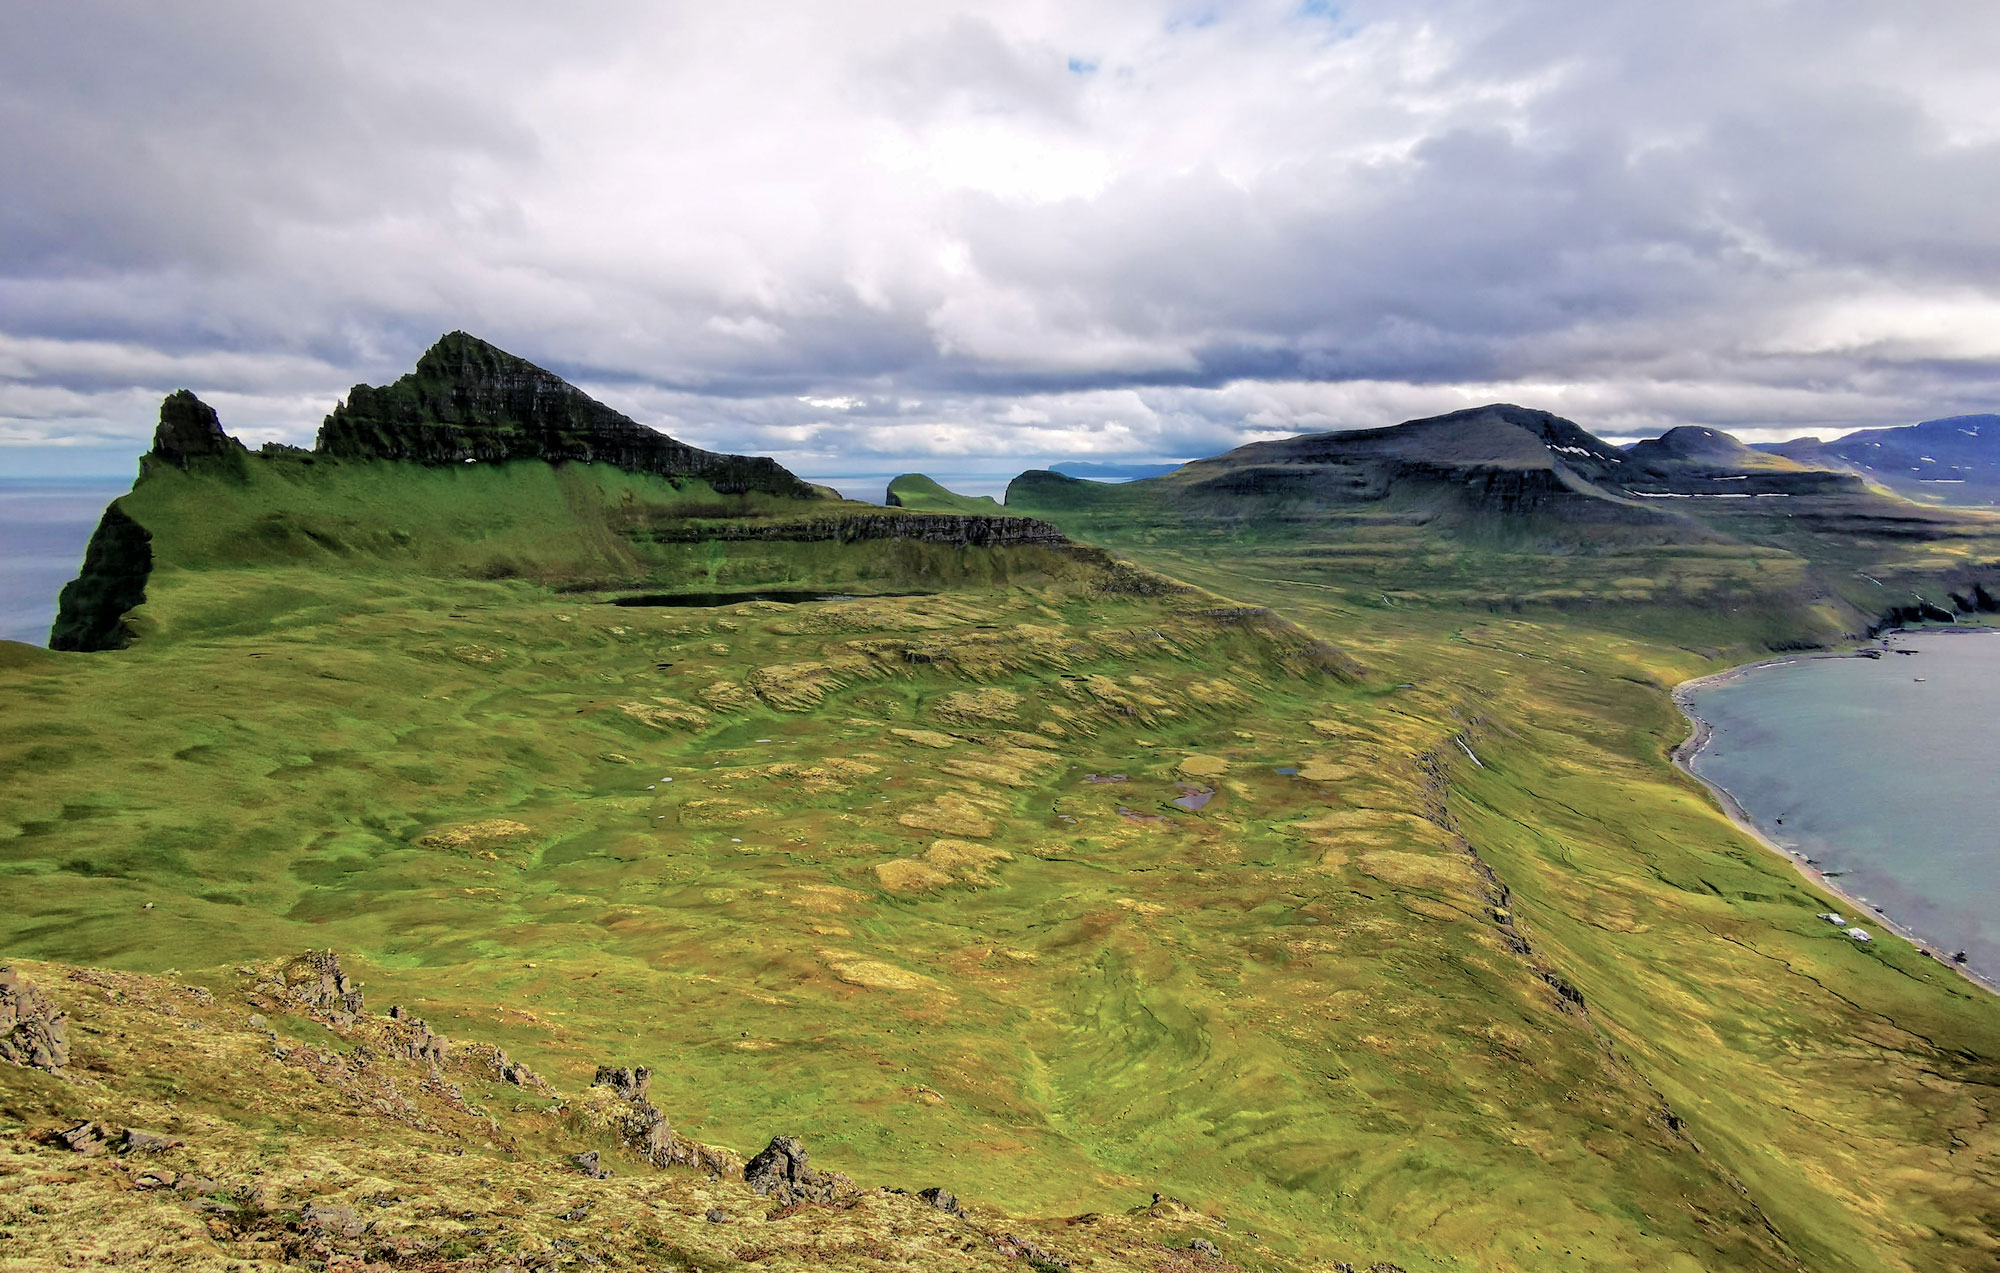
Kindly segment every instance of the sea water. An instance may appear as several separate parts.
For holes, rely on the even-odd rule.
[[[46,645],[60,587],[77,574],[89,538],[107,504],[130,487],[130,480],[0,479],[0,639]]]
[[[1714,728],[1712,739],[1692,760],[1694,772],[1730,793],[1764,833],[1782,846],[1806,854],[1846,893],[1864,899],[1944,956],[1963,950],[1971,967],[1989,979],[2000,978],[2000,633],[1940,632],[1898,635],[1880,660],[1851,657],[1804,659],[1754,668],[1690,692],[1688,708]]]

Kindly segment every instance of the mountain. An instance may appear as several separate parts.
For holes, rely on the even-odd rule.
[[[815,490],[768,458],[722,455],[695,448],[630,420],[545,370],[461,331],[447,334],[421,356],[414,371],[386,387],[356,386],[326,419],[318,435],[315,453],[343,459],[409,460],[424,464],[497,463],[520,459],[607,464],[632,472],[701,479],[723,494],[753,491],[810,499]]]
[[[271,445],[252,453],[225,431],[216,413],[187,390],[169,395],[134,489],[106,509],[77,577],[63,589],[49,644],[57,650],[96,651],[128,645],[150,625],[274,622],[302,598],[275,582],[284,570],[378,571],[389,576],[517,578],[552,587],[677,586],[701,589],[779,585],[800,572],[863,591],[910,586],[935,572],[962,569],[951,548],[1012,549],[1074,553],[1053,527],[989,509],[974,517],[883,513],[804,482],[771,460],[702,451],[633,422],[543,369],[459,331],[445,336],[421,357],[414,372],[381,389],[357,385],[326,419],[313,450]],[[230,605],[189,615],[147,604],[149,582],[161,572],[254,570]],[[973,558],[980,569],[1008,569],[1005,551]]]
[[[1630,459],[1652,467],[1709,469],[1721,475],[1763,471],[1797,472],[1814,466],[1753,449],[1726,432],[1698,426],[1682,426],[1670,430],[1656,438],[1643,440],[1625,448]]]
[[[1718,431],[1684,429],[1627,452],[1546,411],[1496,404],[1374,429],[1330,432],[1251,444],[1150,479],[1106,487],[1045,472],[1024,473],[1008,486],[1007,507],[1056,523],[1075,536],[1133,551],[1172,552],[1171,568],[1211,587],[1222,584],[1201,562],[1253,547],[1292,579],[1338,590],[1361,605],[1402,599],[1504,608],[1620,609],[1652,630],[1710,631],[1721,614],[1746,638],[1775,648],[1832,641],[1920,611],[1977,612],[1999,587],[2000,521],[1921,506],[1870,491],[1860,477],[1748,451]],[[1928,542],[1958,546],[1942,557],[1922,547]]]
[[[1484,522],[1499,535],[1567,535],[1586,525],[1592,535],[1654,530],[1673,522],[1693,534],[1678,511],[1643,502],[1648,498],[1859,491],[1858,482],[1746,451],[1724,435],[1698,431],[1627,452],[1550,413],[1499,403],[1384,428],[1320,433],[1247,445],[1134,484],[1132,492],[1173,490],[1176,499],[1219,516],[1239,516],[1253,507],[1261,514],[1316,517],[1359,505],[1401,510],[1419,518]],[[1008,504],[1061,500],[1075,481],[1049,473],[1028,473],[1010,485]]]
[[[1781,443],[1762,444],[1756,449],[1803,463],[1857,473],[1911,499],[1949,504],[1984,506],[2000,504],[2000,415],[1980,414],[1937,419],[1907,426],[1856,431],[1829,442],[1809,437]]]

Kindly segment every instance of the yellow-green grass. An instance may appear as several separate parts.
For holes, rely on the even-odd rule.
[[[1062,554],[772,543],[699,545],[707,574],[600,514],[604,477],[496,477],[547,502],[515,528],[480,494],[438,527],[528,567],[469,579],[447,546],[340,552],[312,540],[236,565],[225,541],[162,563],[129,651],[72,657],[10,647],[0,666],[0,953],[181,975],[231,994],[230,966],[324,946],[339,950],[376,1001],[409,1004],[455,1037],[493,1041],[571,1089],[603,1061],[655,1066],[654,1096],[688,1135],[747,1151],[786,1131],[867,1184],[943,1184],[982,1206],[1037,1215],[1125,1209],[1162,1190],[1257,1234],[1266,1267],[1382,1258],[1412,1270],[1983,1269],[1996,1257],[2000,1007],[1897,940],[1858,948],[1812,917],[1829,902],[1733,829],[1665,758],[1683,730],[1665,688],[1777,630],[1777,620],[1717,614],[1700,649],[1663,641],[1642,605],[1516,620],[1470,605],[1381,601],[1240,545],[1137,544],[1133,554],[1216,592],[1116,592],[1113,577]],[[702,608],[625,608],[547,586],[562,571],[600,584],[848,579],[938,595]],[[1216,792],[1198,813],[1171,805],[1187,782]],[[156,543],[189,505],[158,497]],[[1274,605],[1296,628],[1237,604]]]
[[[919,511],[960,513],[993,516],[1014,516],[997,500],[989,496],[967,496],[950,490],[924,474],[904,474],[891,480],[885,489],[890,504]]]

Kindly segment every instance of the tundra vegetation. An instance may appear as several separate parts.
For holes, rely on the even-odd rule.
[[[1854,478],[1767,464],[1761,500],[1698,457],[1639,464],[1515,408],[1397,436],[1237,454],[1122,487],[1026,474],[996,511],[913,482],[901,511],[847,503],[763,468],[649,446],[592,452],[619,428],[573,404],[551,425],[534,367],[462,344],[333,449],[231,451],[216,422],[180,402],[63,608],[73,653],[0,645],[0,950],[14,965],[0,1019],[25,1060],[0,1066],[0,1266],[1243,1269],[1566,1270],[1983,1270],[2000,1258],[2000,1003],[1904,941],[1851,942],[1815,916],[1833,903],[1739,831],[1668,758],[1687,730],[1668,694],[1677,681],[1780,648],[1848,640],[1890,615],[1991,604],[2000,521],[1893,501]],[[462,454],[442,417],[506,435]]]

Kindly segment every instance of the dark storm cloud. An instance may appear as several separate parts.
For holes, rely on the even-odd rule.
[[[928,456],[1190,455],[1299,429],[1372,425],[1494,398],[1533,402],[1626,435],[1690,421],[1753,430],[1839,429],[1991,407],[2000,394],[2000,228],[1988,211],[2000,178],[2000,12],[1981,2],[1888,7],[1851,0],[1627,6],[1564,0],[1368,0],[1347,6],[1107,4],[1069,15],[1038,6],[597,4],[581,10],[508,5],[17,3],[0,61],[0,444],[139,438],[158,394],[183,383],[216,397],[245,434],[303,439],[348,384],[392,378],[440,331],[464,326],[586,383],[638,417],[699,442],[772,452],[808,467],[869,458],[915,466]]]

